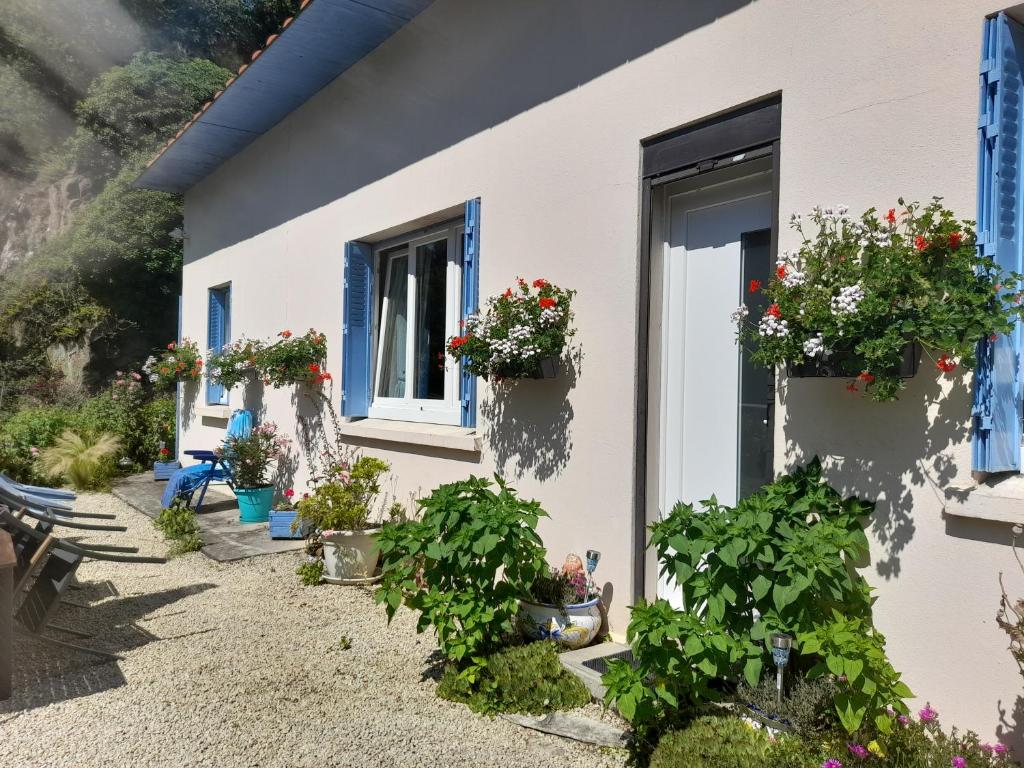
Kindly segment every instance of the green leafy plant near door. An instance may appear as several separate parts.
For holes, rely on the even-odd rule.
[[[377,537],[382,557],[383,579],[374,599],[385,606],[390,621],[403,603],[420,614],[417,631],[433,628],[441,651],[462,681],[469,685],[475,683],[487,661],[487,656],[501,649],[516,632],[515,619],[518,609],[518,597],[528,592],[535,579],[546,571],[546,553],[536,529],[540,517],[548,516],[537,501],[526,501],[496,476],[497,489],[489,479],[474,477],[439,487],[421,501],[422,518],[384,527]]]
[[[844,498],[822,480],[820,463],[817,459],[728,508],[712,498],[700,510],[680,502],[665,519],[651,526],[651,546],[656,550],[663,577],[672,577],[682,592],[685,610],[674,609],[665,599],[636,603],[626,632],[638,666],[612,661],[604,680],[608,688],[607,701],[634,723],[650,725],[672,717],[681,710],[720,698],[724,689],[744,679],[751,686],[758,684],[768,656],[771,633],[784,632],[795,638],[791,669],[812,679],[827,674],[836,676],[835,714],[846,730],[853,733],[867,723],[884,732],[891,730],[895,714],[908,712],[903,700],[912,694],[886,659],[883,637],[872,626],[870,588],[853,567],[868,551],[862,524],[874,505],[855,498]]]

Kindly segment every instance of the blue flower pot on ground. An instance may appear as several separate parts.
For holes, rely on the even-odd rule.
[[[235,493],[238,500],[240,515],[240,521],[244,523],[250,523],[267,522],[273,501],[274,491],[273,485],[256,488],[236,488]]]

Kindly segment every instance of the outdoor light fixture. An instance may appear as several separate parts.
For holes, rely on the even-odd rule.
[[[596,585],[593,579],[593,574],[601,557],[601,554],[598,550],[586,550],[586,571],[588,575],[589,588],[596,592]]]
[[[783,678],[784,668],[788,665],[793,638],[787,634],[781,633],[772,634],[772,658],[777,671],[776,683],[777,689],[777,702],[781,704],[783,688]]]

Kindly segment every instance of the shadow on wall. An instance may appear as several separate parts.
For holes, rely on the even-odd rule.
[[[333,201],[574,89],[667,43],[750,4],[753,0],[690,0],[684,3],[648,3],[640,14],[632,4],[607,0],[520,0],[516,2],[438,2],[363,63],[326,88],[306,106],[301,120],[288,123],[288,142],[278,135],[259,139],[244,155],[245,177],[235,175],[226,205],[246,211],[228,226],[205,226],[201,237],[195,236],[185,258],[188,262],[263,232]],[[225,189],[210,192],[223,197]],[[610,115],[617,107],[607,104]]]
[[[916,528],[913,512],[914,488],[935,494],[940,506],[944,503],[943,489],[967,468],[957,467],[949,449],[967,439],[971,405],[968,376],[962,375],[955,381],[951,392],[942,397],[939,378],[928,356],[923,357],[917,376],[909,380],[897,403],[876,403],[846,389],[846,379],[786,379],[780,391],[785,410],[786,463],[790,466],[802,463],[818,454],[825,464],[827,478],[841,493],[877,501],[870,527],[885,551],[873,554],[875,571],[886,580],[900,575],[900,555],[914,536]]]
[[[542,481],[557,476],[566,467],[573,451],[572,424],[574,413],[568,394],[576,385],[581,370],[582,354],[577,347],[561,360],[559,375],[553,379],[519,381],[492,385],[489,397],[481,403],[480,412],[486,425],[484,439],[494,460],[497,473],[506,478],[519,479],[528,474]]]

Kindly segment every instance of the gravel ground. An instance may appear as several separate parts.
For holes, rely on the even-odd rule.
[[[592,747],[523,729],[500,719],[485,718],[435,696],[436,646],[430,634],[416,635],[413,614],[403,610],[390,627],[367,589],[340,586],[302,587],[293,572],[301,556],[290,552],[221,565],[196,552],[157,566],[88,562],[78,570],[83,587],[69,598],[88,607],[64,606],[55,622],[97,633],[89,645],[124,655],[118,663],[20,642],[15,697],[0,704],[0,765],[54,768],[61,766],[357,766],[508,767],[545,765],[622,766],[624,752]],[[148,519],[108,494],[80,496],[79,510],[114,512],[129,531],[110,535],[110,540],[139,546],[144,554],[163,554],[166,547]],[[351,638],[351,650],[338,647],[342,635]]]

